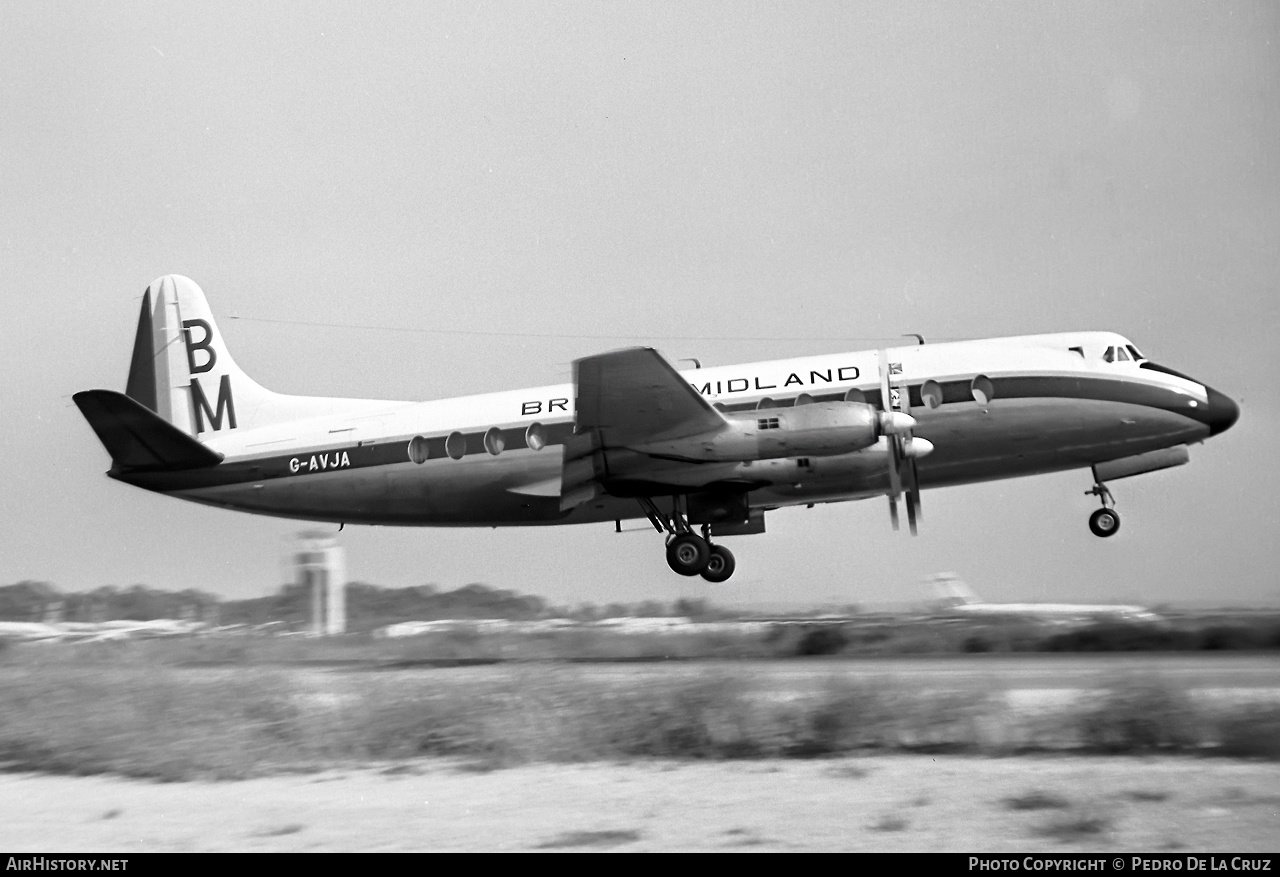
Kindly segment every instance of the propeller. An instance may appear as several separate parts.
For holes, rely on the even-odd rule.
[[[881,430],[888,440],[889,451],[888,460],[890,517],[894,530],[899,530],[898,497],[904,495],[910,532],[916,536],[918,520],[922,519],[918,473],[916,460],[932,451],[934,445],[926,439],[913,437],[917,421],[911,414],[908,388],[895,379],[902,371],[901,363],[888,362],[888,351],[880,350],[881,397],[884,410],[881,416]]]

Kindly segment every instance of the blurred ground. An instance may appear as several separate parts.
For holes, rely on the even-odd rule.
[[[825,760],[697,762],[639,761],[628,764],[538,765],[483,772],[440,759],[407,762],[388,769],[365,768],[217,783],[157,783],[100,776],[0,775],[0,847],[16,852],[564,850],[860,850],[1001,852],[1121,851],[1274,852],[1280,822],[1280,764],[1176,757],[984,757],[887,755]]]

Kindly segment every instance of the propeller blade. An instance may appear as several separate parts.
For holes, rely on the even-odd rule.
[[[881,393],[881,412],[879,425],[888,445],[888,461],[890,519],[895,532],[900,528],[897,500],[906,488],[908,522],[912,533],[916,534],[916,521],[919,503],[913,479],[915,450],[912,432],[918,422],[909,413],[910,404],[907,387],[899,386],[901,378],[893,379],[892,375],[901,375],[902,364],[889,362],[887,349],[879,350]],[[926,453],[933,448],[927,441],[921,453]]]
[[[888,464],[888,470],[890,485],[890,495],[896,497],[902,492],[901,469],[903,458],[902,454],[901,439],[890,436],[888,440],[889,455]]]
[[[923,520],[921,496],[921,490],[919,486],[918,475],[916,468],[916,463],[913,459],[911,463],[912,471],[912,476],[913,490],[915,498],[916,514],[917,520]]]
[[[905,461],[904,469],[907,477],[903,480],[907,482],[906,495],[907,514],[911,535],[917,535],[917,521],[922,519],[922,509],[920,499],[920,492],[915,457],[913,456]]]

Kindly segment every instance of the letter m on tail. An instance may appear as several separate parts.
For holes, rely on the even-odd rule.
[[[235,429],[237,425],[234,402],[229,374],[222,374],[219,384],[216,405],[211,407],[208,399],[198,378],[191,376],[190,388],[197,433],[206,431],[205,420],[207,416],[211,429],[215,431],[222,430],[224,415],[231,429]]]

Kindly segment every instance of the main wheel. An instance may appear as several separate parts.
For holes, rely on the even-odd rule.
[[[707,566],[711,550],[706,540],[693,533],[683,533],[674,537],[667,545],[667,561],[672,570],[682,575],[693,576],[700,574]]]
[[[1120,524],[1119,515],[1113,510],[1109,508],[1102,508],[1094,512],[1089,518],[1089,527],[1092,533],[1099,537],[1108,537],[1113,535],[1118,531]]]
[[[709,582],[718,583],[723,582],[730,578],[736,567],[735,559],[732,553],[722,545],[712,545],[710,549],[710,555],[706,566],[701,573],[702,577]]]

